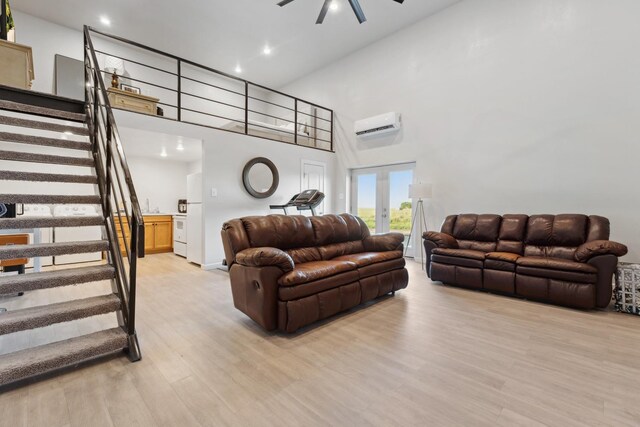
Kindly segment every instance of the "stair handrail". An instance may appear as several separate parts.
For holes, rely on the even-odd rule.
[[[116,270],[115,283],[122,305],[120,323],[129,335],[129,356],[136,361],[140,357],[135,328],[136,293],[137,281],[137,259],[145,256],[144,220],[108,95],[88,26],[84,26],[85,103],[86,107],[87,123],[90,129],[90,139],[92,144],[102,208],[105,219],[105,228],[109,243],[109,258]],[[120,248],[120,240],[125,248],[125,257]]]

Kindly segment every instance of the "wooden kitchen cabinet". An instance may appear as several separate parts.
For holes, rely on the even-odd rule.
[[[145,227],[145,254],[151,254],[164,253],[173,251],[173,217],[168,215],[164,216],[152,215],[150,216],[143,216]],[[116,228],[119,238],[120,248],[123,254],[126,254],[126,250],[122,236],[121,228],[118,220],[116,218]],[[129,238],[128,225],[124,222],[126,230],[126,240],[128,244]]]
[[[154,223],[155,230],[154,231],[155,244],[153,250],[160,252],[173,252],[173,224],[172,217],[168,217],[168,221],[159,221]]]

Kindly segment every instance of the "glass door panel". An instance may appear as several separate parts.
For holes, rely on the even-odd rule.
[[[377,204],[378,200],[377,193],[377,173],[370,173],[368,174],[357,174],[354,181],[356,190],[355,205],[355,214],[363,220],[368,226],[372,233],[375,233],[376,228],[379,223],[377,216]]]
[[[408,195],[409,187],[413,181],[413,169],[407,170],[389,171],[389,200],[390,204],[389,209],[389,231],[402,233],[405,237],[405,245],[409,237],[411,231],[412,217],[412,202]]]

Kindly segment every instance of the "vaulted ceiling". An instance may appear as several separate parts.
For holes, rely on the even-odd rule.
[[[20,0],[12,4],[14,9],[75,29],[80,29],[87,24],[233,74],[239,65],[242,70],[241,77],[276,88],[305,75],[371,43],[456,3],[461,0],[407,0],[401,5],[391,0],[360,0],[368,21],[359,25],[347,0],[334,0],[337,6],[328,13],[323,25],[314,24],[324,0],[297,0],[284,7],[277,6],[278,0],[183,0],[179,1],[157,0],[58,0],[54,1],[36,0]],[[109,19],[110,26],[101,22],[101,16]],[[272,51],[269,55],[263,53],[266,46]]]

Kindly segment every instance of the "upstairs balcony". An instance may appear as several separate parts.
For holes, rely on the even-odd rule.
[[[108,33],[89,28],[103,77],[108,87],[109,97],[112,107],[156,116],[166,120],[173,120],[325,151],[334,152],[333,123],[333,114],[332,110],[194,62]]]

